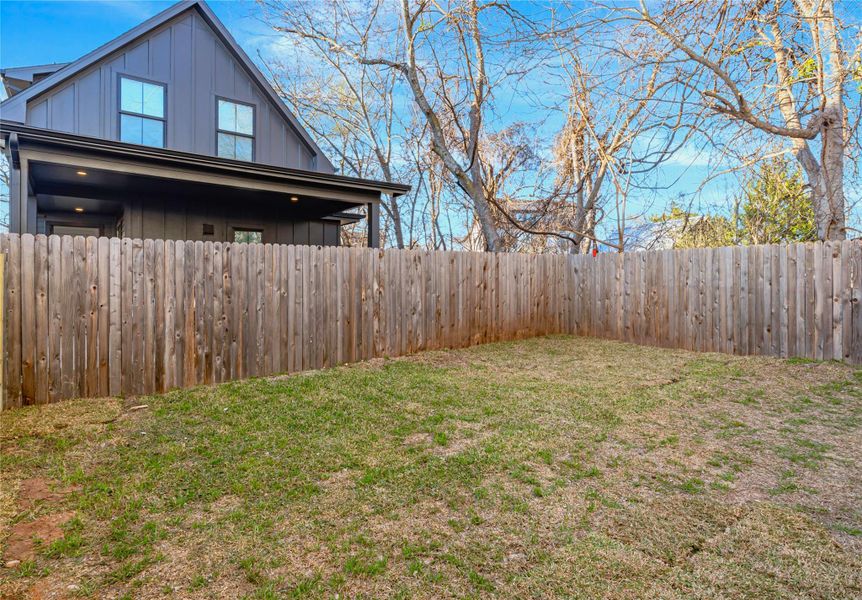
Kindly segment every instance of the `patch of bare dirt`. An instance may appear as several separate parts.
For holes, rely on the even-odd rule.
[[[57,589],[55,582],[48,578],[37,580],[27,592],[29,600],[64,600],[68,597],[64,591]]]
[[[73,432],[83,433],[97,430],[106,423],[116,420],[123,411],[123,401],[115,398],[95,398],[60,402],[54,404],[31,406],[17,410],[14,419],[5,417],[0,412],[0,442],[5,450],[11,449],[8,442],[24,437],[43,437],[52,435],[61,430],[66,434]]]
[[[20,586],[15,587],[5,590],[6,595],[1,598],[18,598],[30,600],[69,600],[79,596],[80,586],[74,583],[70,583],[60,575],[52,573],[45,577],[36,581],[28,588],[22,581]]]
[[[0,452],[9,456],[28,456],[35,452],[40,452],[42,445],[58,435],[63,437],[84,436],[97,436],[105,430],[106,424],[116,421],[123,413],[122,401],[114,398],[96,398],[59,402],[54,404],[30,406],[15,410],[13,417],[10,411],[0,412]],[[15,468],[8,468],[0,472],[0,541],[6,537],[10,524],[22,510],[30,510],[35,503],[53,504],[61,500],[53,496],[39,499],[43,493],[63,495],[71,490],[50,490],[50,483],[46,492],[40,481],[31,484],[31,489],[21,489],[28,475],[34,474]],[[84,469],[93,455],[90,451],[80,457],[80,464]],[[78,458],[72,450],[68,456],[71,462]],[[31,495],[32,501],[26,499]]]
[[[412,447],[421,447],[429,445],[432,441],[432,436],[428,433],[422,432],[418,432],[406,436],[403,442],[405,446]]]
[[[320,482],[321,487],[326,491],[330,491],[348,489],[352,488],[354,484],[354,480],[357,476],[356,472],[349,469],[342,469],[342,470],[332,473],[324,480]]]
[[[37,477],[23,480],[20,484],[18,496],[18,506],[21,511],[31,510],[40,504],[54,504],[62,502],[68,494],[80,490],[79,486],[64,488],[58,488],[50,481],[46,479]]]
[[[38,548],[37,541],[42,546],[46,546],[63,537],[64,533],[61,527],[74,517],[74,512],[66,511],[46,515],[33,521],[15,524],[11,529],[3,557],[4,561],[11,561],[15,560],[24,561],[34,559]]]
[[[466,421],[457,421],[455,424],[456,429],[455,433],[451,435],[447,444],[442,446],[435,447],[432,451],[435,455],[447,457],[456,455],[470,448],[477,446],[481,441],[490,436],[491,432],[484,429],[482,424]]]
[[[34,559],[39,549],[47,546],[64,535],[62,526],[74,516],[74,512],[64,511],[44,515],[34,520],[20,522],[8,529],[3,556],[3,564],[9,568],[17,567],[21,562]],[[55,508],[62,503],[68,494],[79,489],[75,487],[61,488],[56,486],[56,482],[44,478],[36,477],[18,481],[17,493],[6,499],[10,515],[15,514],[11,506],[17,506],[18,514],[26,513],[40,507]],[[63,596],[50,591],[50,587],[35,587],[33,598],[58,598]],[[8,527],[4,527],[1,533],[5,536]],[[17,495],[17,502],[12,500]]]

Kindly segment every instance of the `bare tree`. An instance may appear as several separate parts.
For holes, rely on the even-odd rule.
[[[704,0],[692,3],[672,0],[660,12],[652,13],[643,0],[639,8],[622,11],[654,32],[657,47],[672,54],[667,67],[681,75],[680,84],[693,90],[705,121],[700,131],[720,144],[735,140],[753,156],[763,155],[763,148],[787,143],[806,176],[819,239],[845,239],[845,161],[848,154],[857,151],[851,143],[858,124],[858,114],[852,121],[847,114],[847,98],[853,70],[844,47],[847,40],[833,0]],[[762,142],[758,147],[750,142],[752,135]],[[738,129],[728,133],[726,127]]]
[[[442,3],[425,0],[411,5],[410,0],[400,0],[398,23],[390,23],[379,2],[364,14],[364,23],[345,32],[341,26],[341,20],[321,9],[317,3],[295,2],[266,2],[277,30],[292,36],[311,41],[331,54],[349,57],[357,64],[368,67],[385,67],[398,73],[427,125],[431,147],[454,182],[469,198],[484,238],[486,250],[503,250],[499,215],[494,214],[498,199],[487,196],[497,188],[485,181],[486,170],[483,166],[483,143],[486,133],[486,120],[495,88],[507,75],[506,69],[496,70],[492,79],[486,60],[486,47],[491,36],[486,30],[493,28],[496,35],[504,31],[510,38],[492,41],[498,50],[514,43],[519,16],[507,3],[470,1]],[[364,32],[384,30],[388,27],[397,32],[400,38],[387,49],[368,49]],[[356,10],[355,6],[335,0],[332,5],[340,16]],[[520,54],[513,51],[509,57],[515,61]],[[507,27],[500,27],[500,19],[507,20]]]
[[[338,166],[347,173],[412,183],[412,194],[383,203],[386,234],[397,246],[466,247],[492,250],[587,251],[595,241],[622,250],[626,245],[626,224],[644,220],[655,202],[661,211],[678,193],[676,179],[661,167],[680,150],[705,152],[711,157],[701,185],[687,194],[693,197],[715,179],[783,152],[793,152],[805,174],[822,238],[845,236],[844,168],[858,152],[858,116],[848,109],[848,90],[859,55],[858,47],[850,60],[843,51],[850,43],[830,0],[704,0],[625,8],[559,3],[531,8],[528,19],[504,0],[375,0],[365,4],[342,0],[259,0],[266,8],[268,21],[300,55],[267,61],[278,88],[308,128],[329,146]],[[524,122],[524,112],[506,114],[512,98],[535,101],[535,122]],[[552,122],[559,133],[551,144],[544,121]]]
[[[405,145],[409,150],[410,160],[417,175],[414,186],[414,201],[411,207],[409,223],[409,229],[411,246],[416,240],[421,229],[421,235],[427,247],[435,249],[446,249],[452,247],[454,241],[451,220],[452,214],[463,209],[463,205],[457,202],[458,192],[452,189],[452,183],[439,158],[430,148],[428,141],[428,127],[416,118],[410,129],[411,135],[406,136]]]
[[[288,60],[281,56],[263,57],[275,88],[306,127],[329,147],[342,171],[361,177],[371,177],[393,182],[400,175],[394,166],[397,141],[395,97],[397,74],[390,69],[354,61],[340,53],[330,51],[329,44],[316,35],[291,36],[290,41],[298,46]],[[282,29],[285,23],[308,24],[317,14],[330,18],[335,34],[349,38],[362,54],[378,51],[386,45],[385,32],[377,31],[374,17],[380,8],[380,2],[364,7],[352,7],[348,11],[336,0],[328,0],[305,5],[277,2],[266,3],[267,16],[277,29]],[[400,201],[389,195],[382,204],[388,226],[385,233],[393,232],[397,248],[405,248]]]
[[[655,118],[648,109],[655,96],[672,81],[658,82],[661,61],[657,61],[650,70],[641,71],[625,92],[621,91],[622,82],[619,69],[614,65],[609,71],[607,65],[598,65],[593,69],[586,69],[577,54],[569,53],[567,69],[570,80],[570,95],[567,119],[557,139],[555,150],[559,181],[574,197],[574,202],[567,204],[563,219],[578,241],[576,250],[586,253],[595,237],[596,226],[609,214],[616,219],[616,231],[619,249],[624,247],[624,225],[626,218],[626,200],[634,173],[639,177],[658,167],[679,143],[674,136],[666,136],[660,152],[648,143],[636,148],[637,142],[654,130],[663,127],[673,131],[680,130],[680,117],[672,115],[670,119]],[[612,80],[613,91],[609,94],[607,78]],[[611,182],[610,194],[606,183]]]
[[[632,193],[639,193],[638,210],[644,210],[643,192],[655,194],[663,185],[656,182],[660,166],[693,134],[680,111],[656,110],[674,96],[680,78],[664,70],[667,51],[662,52],[638,33],[638,24],[615,18],[615,13],[603,7],[572,4],[567,11],[557,9],[551,17],[556,21],[549,28],[549,40],[560,65],[556,72],[560,87],[567,90],[565,118],[554,141],[553,158],[556,175],[553,188],[542,190],[549,203],[545,226],[569,233],[575,242],[566,249],[575,252],[587,252],[596,240],[622,251],[625,247],[628,198]],[[615,238],[614,242],[598,240],[597,231],[600,226],[606,237]]]

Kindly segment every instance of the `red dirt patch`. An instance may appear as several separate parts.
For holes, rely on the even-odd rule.
[[[66,591],[58,589],[58,583],[49,578],[37,581],[28,591],[28,600],[65,600],[70,597]]]
[[[58,539],[62,538],[64,534],[60,527],[74,517],[74,512],[68,511],[43,516],[29,523],[20,523],[12,527],[4,555],[4,561],[16,560],[25,561],[35,559],[36,551],[36,539],[40,540],[42,545],[47,545]]]
[[[21,511],[29,510],[35,507],[37,503],[54,504],[61,502],[68,494],[79,489],[75,487],[58,489],[51,489],[51,481],[41,478],[32,478],[21,481],[18,498],[18,506]]]

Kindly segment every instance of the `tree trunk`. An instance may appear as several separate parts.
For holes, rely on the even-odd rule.
[[[590,208],[586,210],[582,224],[584,235],[580,240],[579,249],[579,254],[588,254],[592,243],[592,237],[588,237],[594,235],[595,223],[595,208]]]
[[[842,240],[846,238],[846,231],[844,211],[845,203],[843,185],[844,137],[842,113],[840,107],[830,106],[823,111],[820,137],[822,141],[822,155],[820,163],[812,152],[808,143],[803,140],[794,140],[794,154],[806,175],[819,240]]]
[[[821,90],[825,100],[821,116],[819,136],[822,144],[822,153],[819,161],[811,150],[808,140],[798,137],[791,138],[794,154],[806,175],[819,240],[843,240],[846,236],[844,211],[843,168],[845,143],[841,53],[834,27],[832,1],[828,0],[820,5],[821,13],[814,20],[814,6],[806,6],[807,18],[811,22],[812,34],[816,39],[819,35],[821,25],[825,28],[829,57],[825,65],[821,64],[820,68],[828,67],[824,80],[828,83],[828,89]],[[793,129],[802,129],[802,123],[789,82],[792,81],[789,53],[784,44],[778,22],[778,14],[770,15],[776,71],[780,84],[776,90],[778,106],[787,126]]]
[[[816,186],[812,183],[812,199],[818,236],[822,240],[842,240],[846,239],[845,210],[845,201],[843,183],[844,167],[844,126],[841,106],[827,106],[823,113],[822,138],[822,158]]]
[[[480,161],[476,158],[470,168],[470,174],[472,179],[470,193],[472,202],[477,215],[483,236],[485,240],[485,245],[486,251],[495,252],[501,251],[500,236],[488,201],[485,197],[485,191],[483,183],[481,167]]]
[[[390,196],[388,204],[389,206],[389,210],[392,220],[392,224],[395,234],[397,249],[404,249],[404,241],[400,211],[395,197]]]
[[[823,79],[823,91],[826,98],[821,127],[822,150],[821,171],[823,193],[815,202],[814,206],[817,223],[818,235],[823,240],[842,240],[846,239],[845,208],[845,201],[843,184],[845,144],[850,140],[849,132],[845,131],[844,81],[847,74],[844,68],[844,62],[850,63],[842,49],[832,0],[823,0],[820,4],[818,18],[811,21],[816,30],[822,25],[825,45],[828,55],[827,60],[822,63],[821,69],[825,71]],[[813,14],[814,4],[808,6],[809,12]]]

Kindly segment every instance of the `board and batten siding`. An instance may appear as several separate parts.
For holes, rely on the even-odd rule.
[[[266,96],[197,10],[188,10],[73,77],[68,81],[27,102],[26,123],[32,126],[119,141],[119,76],[127,75],[166,85],[166,148],[216,156],[216,97],[252,104],[255,108],[255,162],[284,167],[333,172],[331,165],[323,155],[314,160],[314,152]]]
[[[213,241],[229,240],[233,238],[232,228],[237,227],[262,231],[263,243],[326,245],[338,245],[340,228],[337,220],[307,219],[292,216],[288,211],[281,211],[271,205],[245,205],[230,201],[205,198],[151,198],[144,201],[138,198],[130,198],[126,203],[124,218],[124,233],[125,237],[140,238]],[[203,235],[204,222],[213,226],[213,232],[208,236]]]
[[[855,241],[612,254],[590,256],[452,252],[58,236],[0,235],[0,251],[6,258],[4,289],[5,408],[79,397],[142,394],[258,376],[315,369],[380,357],[559,333],[603,337],[642,344],[699,351],[843,361],[862,365],[862,243]]]

